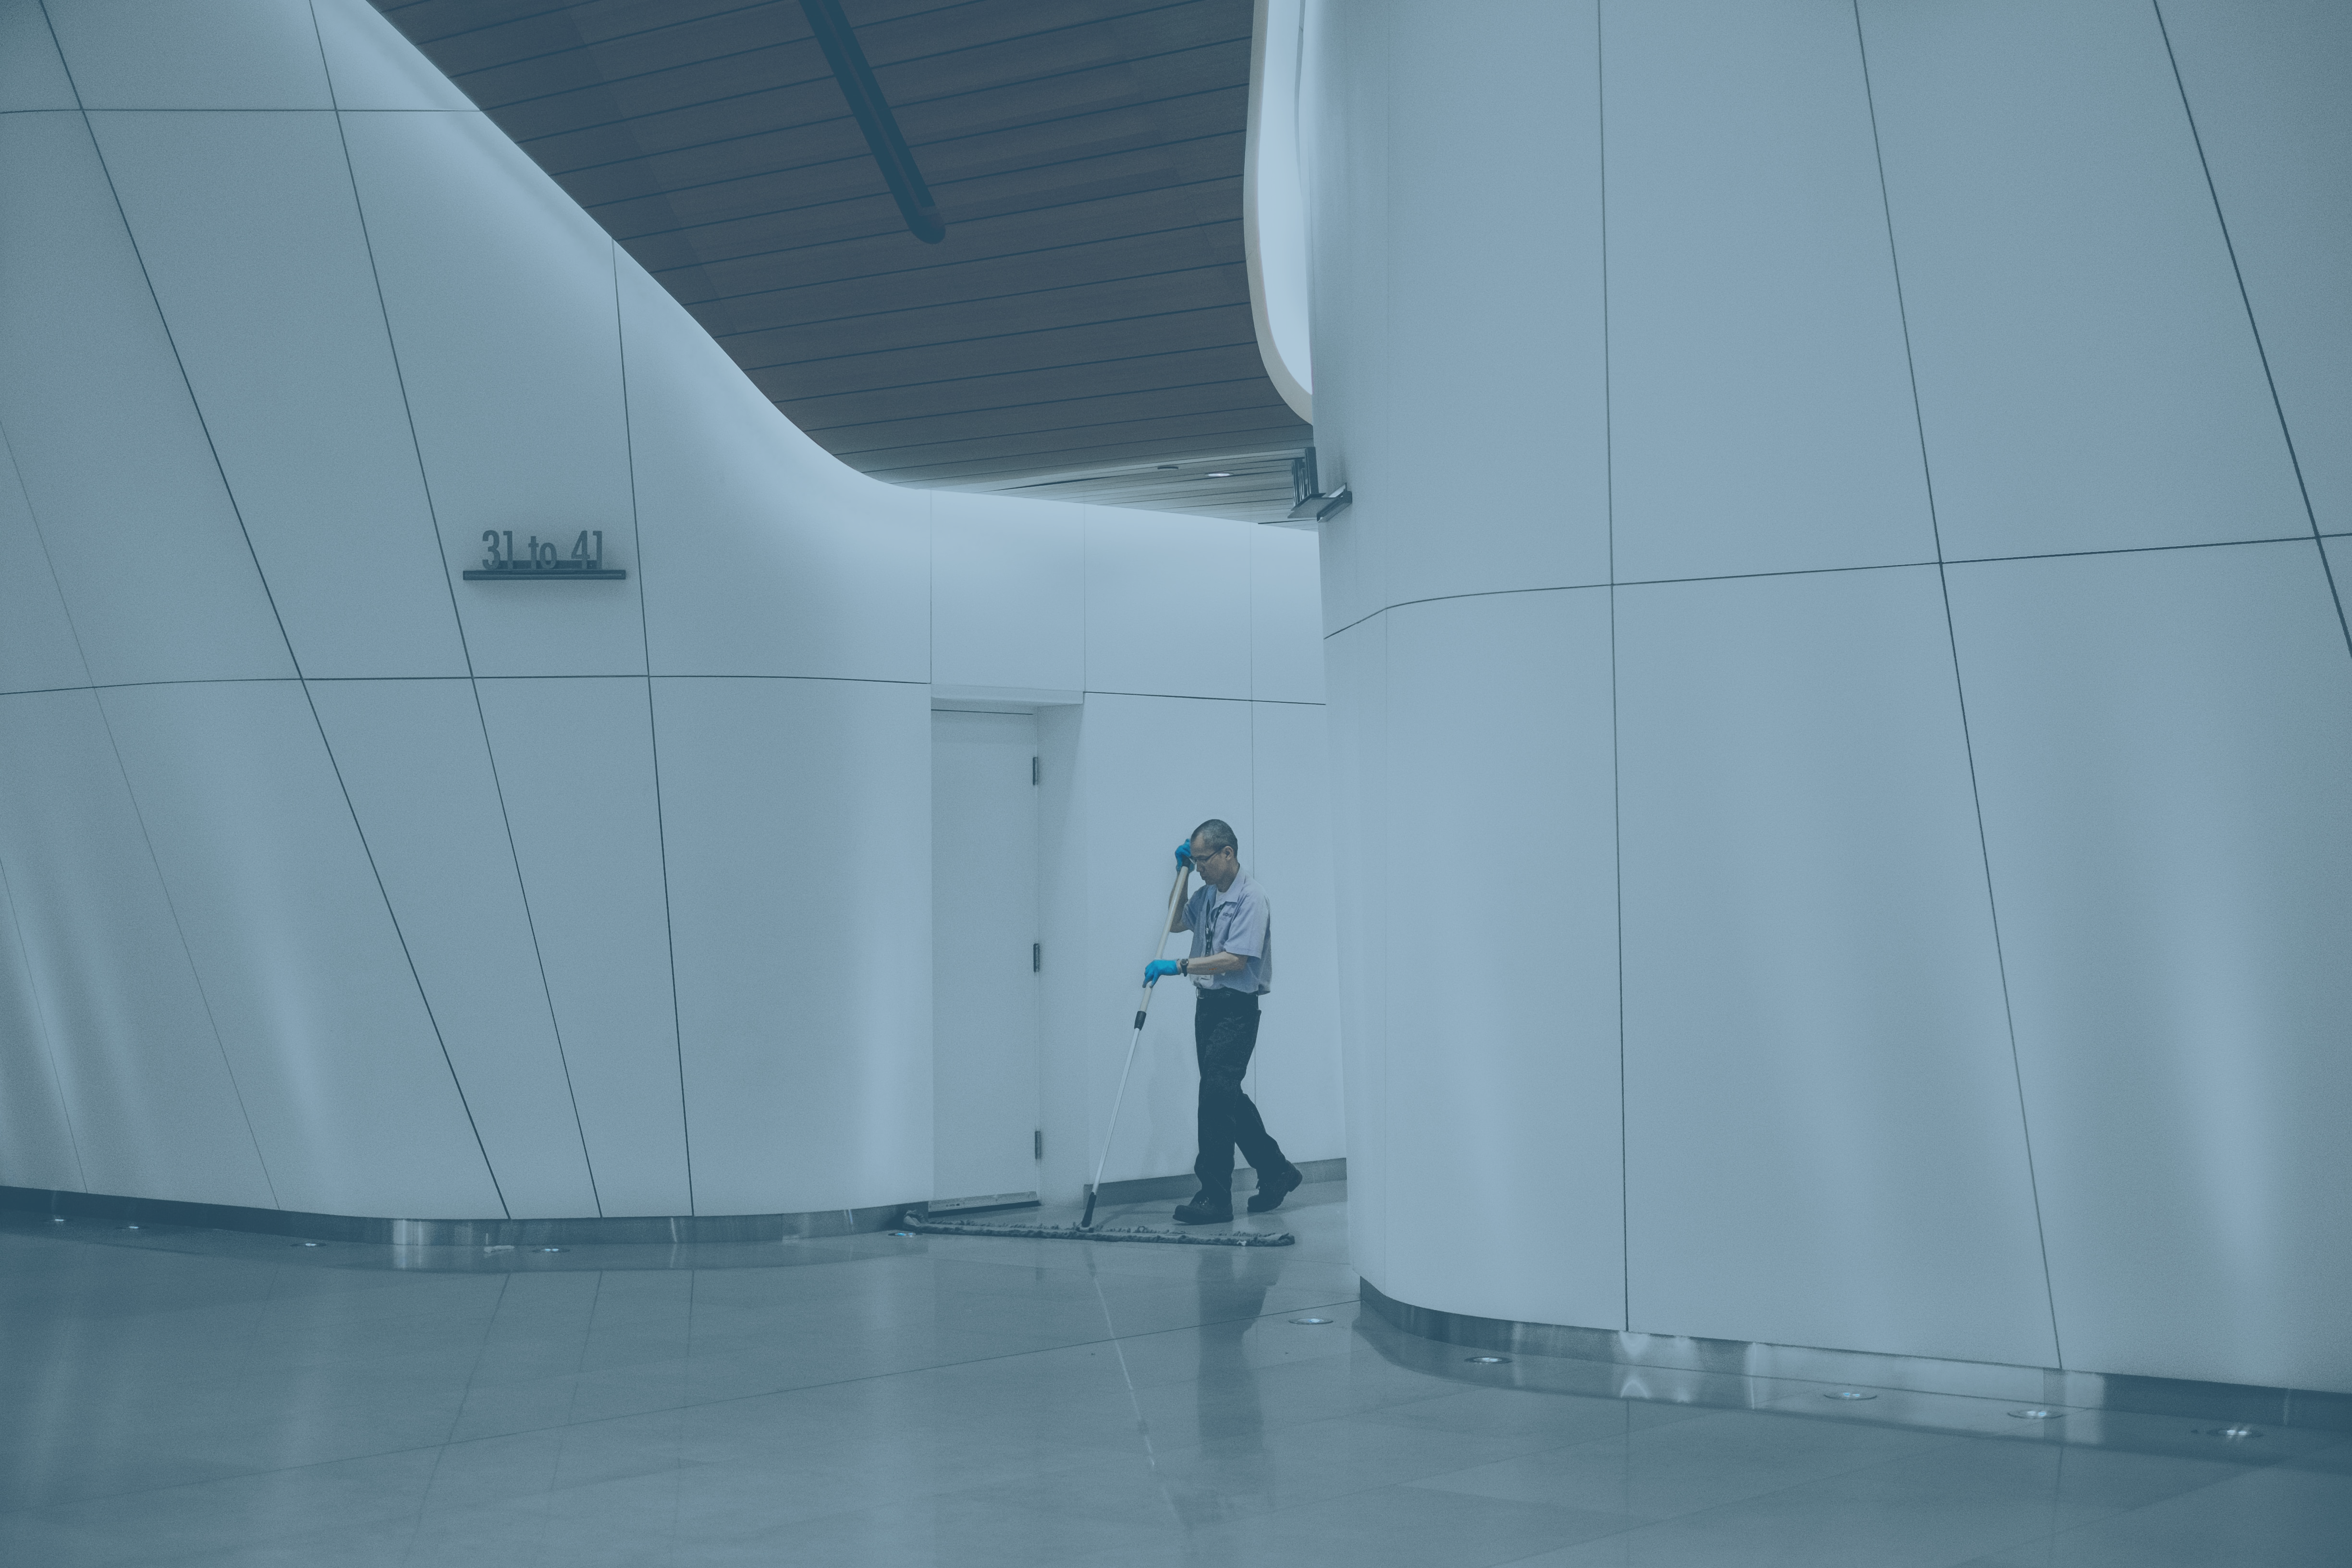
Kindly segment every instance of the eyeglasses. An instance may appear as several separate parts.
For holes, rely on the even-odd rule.
[[[1204,853],[1195,851],[1192,856],[1193,864],[1198,865],[1214,859],[1219,856],[1231,852],[1231,847],[1221,847],[1214,850]]]

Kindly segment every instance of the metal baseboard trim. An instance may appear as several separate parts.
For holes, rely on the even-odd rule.
[[[1677,1398],[1682,1394],[1638,1376],[1643,1372],[1852,1384],[1866,1388],[1996,1399],[2080,1410],[2100,1410],[2311,1430],[2352,1431],[2352,1394],[2095,1373],[1684,1336],[1660,1335],[1488,1318],[1444,1311],[1399,1301],[1361,1280],[1361,1303],[1387,1325],[1418,1338],[1490,1352],[1549,1357],[1630,1369],[1615,1381],[1618,1397]]]
[[[1098,1203],[1114,1205],[1192,1197],[1198,1186],[1190,1170],[1178,1174],[1107,1182],[1097,1191]],[[1346,1181],[1346,1159],[1342,1158],[1298,1163],[1297,1166],[1307,1184]],[[1239,1194],[1256,1191],[1256,1173],[1248,1167],[1240,1167],[1234,1172],[1234,1191]]]
[[[889,1229],[909,1209],[924,1209],[919,1201],[851,1209],[760,1215],[503,1219],[421,1219],[341,1215],[0,1185],[0,1210],[47,1215],[74,1220],[175,1226],[360,1244],[456,1247],[760,1242],[845,1236]]]

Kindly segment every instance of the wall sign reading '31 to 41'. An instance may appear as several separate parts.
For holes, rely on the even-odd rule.
[[[567,556],[554,538],[543,542],[535,534],[530,535],[519,552],[512,531],[486,531],[482,536],[488,551],[481,568],[464,571],[465,580],[619,580],[626,578],[625,569],[604,567],[602,557],[603,530],[584,530],[580,531]]]

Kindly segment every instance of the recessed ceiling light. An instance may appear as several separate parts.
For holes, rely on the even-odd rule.
[[[1310,1316],[1289,1320],[1291,1323],[1300,1325],[1322,1325],[1331,1323],[1333,1320],[1322,1317]]]
[[[1173,464],[1157,465],[1158,470],[1164,471],[1172,471],[1178,469],[1180,466]]]
[[[1826,1393],[1823,1397],[1847,1401],[1856,1401],[1874,1399],[1878,1395],[1871,1393],[1849,1390]]]
[[[2063,1413],[2056,1410],[2035,1407],[2011,1411],[2007,1413],[2013,1418],[2031,1420],[2053,1420],[2062,1418]]]
[[[289,1245],[296,1247],[313,1248],[322,1247],[322,1243],[316,1241],[299,1241]]]
[[[1510,1358],[1497,1355],[1477,1355],[1465,1358],[1465,1362],[1477,1364],[1504,1364],[1509,1363]]]
[[[2226,1441],[2240,1441],[2259,1438],[2263,1436],[2262,1432],[2254,1428],[2243,1426],[2223,1426],[2210,1429],[2199,1429],[2199,1435],[2208,1436]]]
[[[559,1253],[564,1251],[564,1247],[549,1246],[539,1248],[541,1253]]]
[[[1212,471],[1203,476],[1209,478],[1219,479],[1234,477],[1230,471]]]

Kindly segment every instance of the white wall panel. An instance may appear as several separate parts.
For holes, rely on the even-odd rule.
[[[709,1214],[791,1212],[898,1203],[929,1195],[930,1175],[929,699],[921,684],[754,679],[656,680],[656,728],[697,1211]]]
[[[86,686],[89,679],[48,562],[47,550],[29,508],[5,439],[0,439],[0,560],[9,563],[0,574],[0,692]]]
[[[484,680],[478,688],[569,1073],[604,1214],[681,1215],[695,1212],[689,1185],[649,699],[642,678]]]
[[[44,1018],[4,860],[0,858],[0,1184],[55,1190],[84,1190],[84,1181],[56,1071],[56,1041]]]
[[[44,0],[85,109],[261,110],[327,109],[331,104],[308,0],[206,0],[200,5],[179,0]]]
[[[1388,537],[1385,565],[1388,603],[1473,592],[1607,582],[1609,576],[1601,237],[1599,114],[1595,13],[1591,0],[1494,0],[1469,27],[1452,9],[1400,3],[1386,18],[1395,68],[1388,82],[1386,232],[1360,239],[1385,247],[1390,295],[1415,304],[1387,318],[1388,440],[1448,457],[1447,460],[1393,463],[1378,490]]]
[[[2343,1023],[2352,1013],[2352,826],[2343,784],[2352,773],[2352,659],[2308,542],[1954,568],[1951,591],[2038,1170],[2061,1339],[2070,1368],[2352,1391],[2342,1304],[2352,1290],[2352,1152],[2340,1112],[2352,1095]]]
[[[601,1213],[571,1082],[508,829],[509,813],[532,809],[532,801],[502,798],[470,683],[460,679],[313,682],[310,693],[404,940],[509,1213],[517,1216],[572,1216]]]
[[[40,0],[0,0],[0,112],[41,110],[70,110],[78,107],[73,89],[56,47]]]
[[[610,240],[509,141],[478,114],[357,114],[342,121],[446,556],[456,572],[481,563],[484,531],[513,531],[518,548],[533,532],[570,542],[583,528],[604,530],[606,563],[630,570],[631,582],[525,585],[458,580],[455,586],[477,675],[642,673],[646,663]]]
[[[931,713],[931,873],[929,901],[932,935],[932,1195],[944,1199],[1036,1191],[1038,1179],[1033,1137],[1041,1129],[1039,1007],[1041,945],[1038,726],[1033,714],[941,710]]]
[[[0,698],[0,847],[33,986],[48,1029],[65,1110],[77,1130],[78,1165],[89,1191],[267,1207],[276,1202],[186,948],[94,694],[79,691]]]
[[[2352,255],[2352,10],[2335,0],[2165,0],[2162,15],[2290,432],[2312,503],[2326,531],[2352,531],[2352,292],[2342,285],[2343,258]]]
[[[1383,1290],[1391,1285],[1388,1240],[1390,1201],[1386,1005],[1390,984],[1389,930],[1379,891],[1391,875],[1385,862],[1363,850],[1361,835],[1370,825],[1390,823],[1387,658],[1389,616],[1382,613],[1326,640],[1331,700],[1328,719],[1331,773],[1330,811],[1344,1107],[1349,1156],[1349,1247],[1351,1264]]]
[[[1607,8],[1602,33],[1607,111],[1611,467],[1618,581],[1933,561],[1935,547],[1853,10],[1840,0],[1759,6],[1736,0],[1654,0]]]
[[[447,1217],[496,1216],[504,1212],[301,687],[288,681],[150,686],[106,692],[101,698],[150,839],[282,1206],[316,1212]]]
[[[2307,526],[2262,367],[2153,9],[2134,0],[1918,6],[1872,2],[1861,8],[1944,551],[1951,559],[2285,536]]]
[[[1088,694],[1079,737],[1077,787],[1086,800],[1085,946],[1077,955],[1082,994],[1075,1019],[1091,1100],[1086,1138],[1088,1168],[1102,1149],[1151,942],[1164,921],[1177,846],[1200,821],[1219,816],[1234,828],[1246,865],[1257,827],[1251,803],[1249,709],[1244,703]],[[1197,1073],[1192,1039],[1193,1001],[1189,984],[1162,983],[1157,988],[1106,1168],[1106,1181],[1189,1172],[1197,1153]],[[1186,952],[1179,936],[1169,937],[1169,953]],[[1283,1142],[1284,1126],[1269,1118],[1269,1132]]]
[[[1386,1290],[1443,1310],[1587,1325],[1619,1324],[1623,1308],[1619,1120],[1613,1094],[1619,1062],[1610,723],[1608,595],[1605,589],[1448,600],[1389,611],[1387,811],[1346,847],[1374,857],[1371,920],[1386,924],[1387,1162],[1394,1174],[1384,1200],[1391,1239]]]
[[[1081,507],[940,491],[931,495],[931,681],[942,685],[1077,691],[1085,685],[1084,516]]]
[[[1087,690],[1183,697],[1247,699],[1252,683],[1251,532],[1257,525],[1088,506],[1085,510]]]
[[[1325,694],[1320,602],[1319,535],[1297,529],[1255,526],[1249,537],[1252,629],[1251,695],[1255,700],[1321,704]]]
[[[1264,1005],[1259,1045],[1253,1064],[1250,1090],[1293,1161],[1335,1159],[1346,1153],[1339,1049],[1339,989],[1328,805],[1331,781],[1325,710],[1319,704],[1255,703],[1250,705],[1253,837],[1243,845],[1245,864],[1274,902],[1277,927],[1276,987]]]
[[[631,260],[620,267],[631,442],[646,568],[643,581],[653,669],[663,675],[762,675],[923,681],[929,679],[929,497],[869,479],[844,467],[786,421],[684,310]]]
[[[442,110],[470,110],[476,106],[427,60],[366,0],[311,0],[322,53],[335,106],[346,111]]]
[[[466,674],[448,579],[434,529],[336,121],[329,115],[227,112],[195,115],[94,113],[90,122],[276,607],[304,675],[316,678]]]
[[[2045,1365],[2055,1360],[2018,1091],[1939,584],[1931,567],[1622,589],[1618,606],[1630,1300],[1633,1326],[1651,1331]]]
[[[27,113],[0,116],[0,186],[9,193],[9,220],[0,226],[0,417],[93,675],[100,682],[290,675],[283,640],[81,115]]]

